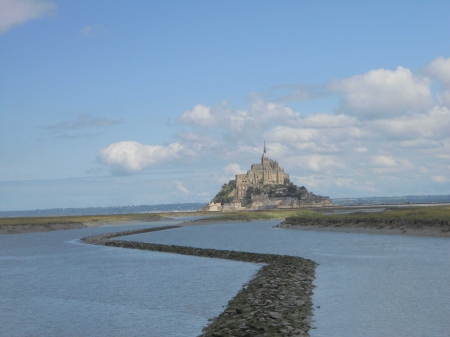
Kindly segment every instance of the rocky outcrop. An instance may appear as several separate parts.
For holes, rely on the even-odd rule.
[[[311,299],[316,262],[298,257],[269,254],[264,254],[200,248],[116,240],[110,240],[115,237],[177,228],[181,226],[166,226],[162,227],[104,234],[83,238],[83,242],[91,244],[156,251],[204,257],[227,259],[231,260],[264,264],[253,279],[229,302],[227,308],[204,329],[202,336],[206,337],[219,336],[244,336],[248,337],[261,336],[307,336],[312,323],[312,303]]]

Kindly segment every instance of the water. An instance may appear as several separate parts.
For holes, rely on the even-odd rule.
[[[153,252],[87,245],[76,241],[83,236],[150,226],[136,223],[127,226],[94,228],[66,231],[0,236],[0,336],[9,336],[196,336],[207,323],[207,319],[218,315],[226,304],[260,267],[254,264]],[[188,227],[125,237],[123,239],[211,248],[295,255],[309,258],[319,263],[316,273],[314,301],[315,311],[313,336],[450,336],[450,239],[441,238],[285,230],[272,228],[276,221]],[[178,221],[157,222],[153,226],[173,224]]]
[[[450,240],[446,238],[418,237],[414,236],[384,235],[287,230],[272,228],[276,221],[230,224],[196,227],[130,236],[123,239],[147,241],[159,243],[266,253],[274,253],[300,256],[312,259],[320,264],[316,270],[315,291],[313,298],[315,309],[314,325],[316,329],[311,330],[311,335],[316,337],[323,336],[450,336]]]
[[[142,229],[142,225],[82,229],[78,230],[0,236],[0,336],[178,336],[198,336],[208,320],[220,314],[227,303],[258,270],[259,266],[255,264],[153,252],[88,245],[78,242],[79,238],[93,234],[138,228]],[[173,224],[173,221],[156,224]]]

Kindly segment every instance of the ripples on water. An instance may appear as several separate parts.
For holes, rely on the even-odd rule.
[[[316,271],[314,306],[321,306],[315,310],[315,329],[310,332],[311,336],[403,336],[407,337],[424,336],[450,336],[450,240],[446,238],[350,233],[322,232],[276,229],[272,227],[277,221],[260,222],[194,227],[175,230],[130,236],[123,239],[211,248],[293,255],[309,258],[320,264]]]
[[[0,236],[0,336],[86,336],[196,336],[207,323],[207,319],[218,315],[226,304],[258,269],[257,265],[238,262],[81,244],[76,241],[83,236],[147,226],[134,224],[130,226],[94,228],[66,231]],[[438,238],[285,230],[272,228],[276,221],[189,227],[126,237],[122,239],[211,248],[295,255],[309,258],[321,264],[316,271],[314,305],[322,307],[315,310],[316,329],[311,331],[311,336],[450,336],[450,241],[446,238]]]
[[[109,227],[64,231],[0,236],[0,336],[177,336],[198,336],[205,325],[209,324],[207,320],[220,314],[227,303],[255,273],[260,267],[254,264],[162,253],[88,245],[76,242],[79,238],[99,233],[129,229],[134,227]]]

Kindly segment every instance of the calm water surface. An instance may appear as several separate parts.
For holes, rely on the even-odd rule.
[[[220,314],[227,303],[257,271],[260,266],[255,264],[153,252],[88,245],[76,241],[80,238],[89,235],[144,227],[140,225],[107,227],[53,232],[12,235],[0,235],[0,336],[156,336],[198,336],[205,325],[209,324],[207,320]],[[156,227],[175,222],[157,222]]]
[[[83,236],[147,226],[141,223],[124,226],[94,228],[66,231],[0,236],[0,336],[196,336],[207,323],[207,319],[218,315],[226,304],[258,269],[258,265],[239,262],[89,245],[76,242]],[[316,275],[314,300],[315,311],[313,336],[450,336],[450,239],[438,238],[283,230],[272,228],[277,222],[260,222],[190,227],[125,237],[122,239],[200,247],[295,255],[309,258],[319,263]],[[171,224],[177,221],[156,222],[153,226]]]
[[[311,331],[311,336],[403,336],[407,337],[420,336],[450,336],[450,239],[441,238],[351,233],[319,232],[298,230],[287,230],[271,228],[278,222],[272,221],[241,223],[185,228],[126,237],[127,240],[133,240],[211,248],[293,255],[309,258],[319,263],[316,273],[314,302],[315,310],[315,329]]]

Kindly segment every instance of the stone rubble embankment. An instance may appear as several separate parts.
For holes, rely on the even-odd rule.
[[[314,287],[313,283],[315,272],[316,262],[298,257],[233,251],[147,243],[131,241],[110,240],[115,237],[178,228],[182,226],[165,226],[145,229],[103,234],[82,238],[83,242],[90,244],[155,251],[181,254],[202,257],[218,258],[244,262],[260,263],[264,265],[258,272],[228,304],[225,310],[217,317],[203,330],[202,337],[237,336],[247,337],[266,336],[308,336],[312,321],[312,304],[311,297]]]

